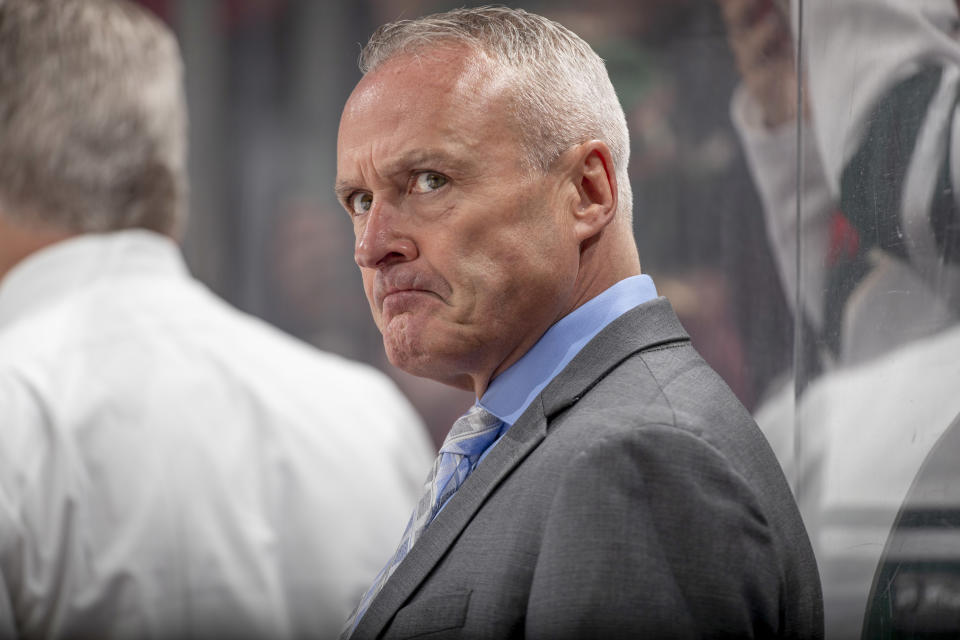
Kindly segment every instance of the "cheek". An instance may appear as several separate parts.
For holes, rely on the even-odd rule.
[[[450,263],[460,281],[470,283],[487,292],[499,290],[503,295],[509,295],[526,280],[531,264],[539,266],[549,262],[548,253],[544,247],[544,228],[526,224],[487,224],[464,235],[471,241],[462,245],[460,254]]]
[[[523,226],[500,236],[496,241],[491,243],[493,250],[488,254],[487,272],[506,286],[519,287],[536,282],[543,278],[560,278],[569,254],[569,248],[558,241],[558,230],[545,224]]]
[[[500,292],[499,303],[506,308],[534,316],[542,314],[554,315],[558,305],[562,306],[565,302],[565,297],[577,278],[579,254],[575,243],[564,242],[558,229],[542,225],[535,229],[528,229],[514,236],[513,241],[503,247],[497,277]]]
[[[361,269],[361,275],[364,291],[370,307],[372,314],[379,327],[379,318],[380,314],[379,310],[375,308],[373,293],[374,281],[376,274],[375,270],[365,269]]]
[[[372,304],[373,298],[373,290],[375,274],[374,270],[365,269],[361,269],[361,275],[364,291],[367,298]]]

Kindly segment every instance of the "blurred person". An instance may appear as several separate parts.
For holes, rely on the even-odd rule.
[[[420,422],[394,386],[374,370],[312,349],[224,303],[188,275],[176,243],[185,222],[185,108],[180,57],[174,37],[157,19],[132,3],[110,0],[0,0],[0,637],[48,638],[325,637],[335,634],[399,535],[431,453]]]
[[[800,301],[800,312],[827,350],[822,354],[827,367],[861,363],[917,338],[937,333],[960,319],[960,238],[951,200],[955,191],[946,172],[952,166],[949,123],[960,50],[957,40],[957,8],[954,0],[907,0],[812,2],[806,7],[808,72],[798,81],[790,4],[777,0],[718,0],[728,24],[728,33],[743,80],[732,101],[732,115],[764,206],[768,234],[790,302]],[[882,300],[896,320],[878,324],[869,316],[883,290],[909,287],[911,295]],[[850,51],[876,51],[877,55],[853,61]],[[885,49],[884,32],[903,45]],[[797,246],[804,248],[801,272],[797,272]],[[797,183],[798,143],[803,183]],[[802,193],[797,221],[797,187]],[[797,117],[803,121],[797,141]]]
[[[425,482],[424,494],[398,547],[345,626],[344,636],[357,637],[701,637],[714,635],[811,638],[821,635],[820,589],[809,542],[779,465],[754,423],[721,379],[696,354],[666,299],[657,297],[651,278],[642,274],[633,236],[627,166],[629,146],[625,118],[601,59],[579,37],[557,23],[520,10],[486,8],[460,10],[384,25],[375,32],[361,55],[362,78],[345,105],[339,132],[336,192],[355,225],[355,259],[390,362],[411,373],[475,392],[478,401],[452,428]]]
[[[960,18],[955,0],[838,0],[804,3],[804,72],[798,82],[795,47],[796,4],[791,13],[759,0],[720,0],[744,85],[735,93],[731,112],[746,149],[785,286],[795,294],[798,321],[820,346],[821,377],[800,382],[801,394],[795,399],[792,386],[757,411],[757,418],[798,489],[800,503],[821,567],[828,638],[878,637],[865,611],[883,609],[887,616],[886,634],[900,632],[939,632],[960,633],[955,610],[926,606],[922,598],[892,598],[897,582],[877,583],[880,567],[893,566],[886,553],[902,554],[901,539],[890,534],[925,461],[960,410],[958,356],[960,352],[960,226],[957,192],[960,145],[956,125],[960,84]],[[922,562],[933,568],[956,562],[956,552],[945,559],[928,543]],[[803,451],[794,452],[795,428],[800,428]],[[952,592],[933,581],[928,594]],[[872,593],[888,598],[882,607],[870,599]],[[913,531],[929,534],[914,517]]]

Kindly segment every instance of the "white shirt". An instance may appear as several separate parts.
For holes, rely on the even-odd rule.
[[[914,341],[861,364],[831,371],[812,382],[798,400],[794,398],[792,384],[760,407],[755,417],[788,473],[798,478],[798,502],[817,557],[823,587],[826,638],[859,638],[870,591],[881,556],[898,512],[927,454],[960,412],[960,326]],[[793,429],[800,427],[799,440]]]
[[[413,410],[386,377],[374,369],[317,351],[228,306],[188,276],[177,247],[167,238],[143,230],[84,236],[47,247],[18,264],[0,285],[0,637],[257,637],[334,637],[400,536],[433,456],[425,433]]]

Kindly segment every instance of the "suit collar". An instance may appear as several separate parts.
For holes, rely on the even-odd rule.
[[[614,320],[586,346],[570,364],[542,393],[542,403],[545,414],[548,419],[560,411],[572,405],[609,372],[627,358],[638,352],[681,341],[688,341],[689,337],[666,298],[660,297],[636,307]]]
[[[616,319],[594,338],[531,404],[461,487],[423,534],[371,604],[352,636],[356,638],[376,637],[415,591],[468,524],[485,500],[508,475],[534,450],[547,435],[549,418],[575,403],[587,391],[622,361],[637,352],[675,342],[689,340],[667,300],[661,297],[638,306]]]
[[[38,308],[61,301],[65,296],[103,279],[138,276],[187,278],[188,272],[178,247],[169,237],[144,229],[129,229],[99,234],[81,234],[50,245],[29,255],[11,269],[0,281],[0,327],[19,321]]]
[[[480,404],[508,425],[513,425],[547,385],[562,372],[577,354],[599,333],[616,318],[636,307],[655,298],[657,294],[653,281],[648,275],[637,275],[623,279],[578,307],[551,326],[519,360],[492,380],[486,392],[480,400]]]

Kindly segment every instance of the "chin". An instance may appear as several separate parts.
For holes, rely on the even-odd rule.
[[[437,368],[435,361],[421,350],[412,348],[411,344],[402,342],[398,343],[385,337],[384,346],[388,360],[393,365],[409,374],[421,377],[434,378]]]
[[[430,379],[443,384],[470,391],[474,391],[473,378],[464,369],[425,344],[406,332],[389,331],[384,334],[384,346],[387,357],[391,364],[407,373],[419,377]]]
[[[410,374],[428,378],[423,371],[429,368],[429,358],[421,340],[411,328],[406,318],[400,317],[391,320],[386,327],[382,327],[384,348],[388,359],[394,366]]]

